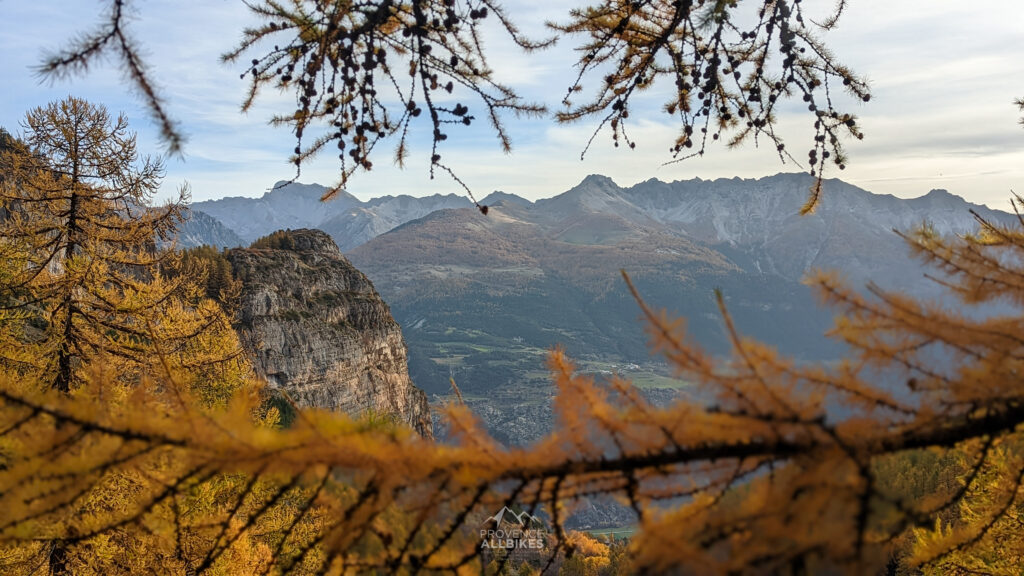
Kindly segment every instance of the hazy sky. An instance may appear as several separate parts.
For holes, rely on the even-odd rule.
[[[1005,209],[1011,189],[1024,192],[1024,134],[1011,101],[1024,94],[1024,5],[1018,0],[851,0],[838,30],[824,37],[838,58],[871,81],[873,97],[869,104],[845,102],[860,117],[866,140],[850,143],[848,170],[831,174],[872,191],[911,198],[942,187],[973,201]],[[287,110],[292,98],[273,93],[248,115],[238,113],[245,87],[239,66],[221,66],[217,56],[233,47],[249,17],[240,0],[136,0],[133,26],[174,115],[188,136],[184,157],[167,159],[166,190],[190,182],[194,200],[233,195],[255,196],[293,173],[286,159],[295,143],[287,129],[267,126],[271,112]],[[496,189],[533,198],[550,196],[570,188],[591,172],[608,175],[624,186],[654,177],[666,181],[693,178],[758,177],[802,167],[781,164],[772,147],[712,150],[710,155],[666,166],[667,150],[678,129],[670,117],[656,112],[664,97],[654,94],[648,112],[641,107],[632,114],[636,150],[614,149],[609,137],[600,137],[582,162],[578,156],[595,125],[593,120],[566,126],[546,119],[506,122],[513,137],[514,153],[505,156],[494,138],[484,133],[453,131],[441,153],[480,197]],[[0,0],[0,124],[15,133],[26,109],[73,94],[126,113],[140,137],[142,151],[161,152],[154,127],[112,63],[96,66],[88,76],[42,83],[33,71],[47,51],[61,47],[65,38],[98,23],[104,3],[97,0]],[[489,42],[493,69],[529,99],[556,109],[573,72],[572,38],[563,39],[554,50],[523,56],[496,35]],[[427,146],[419,142],[405,171],[392,167],[386,144],[371,173],[358,173],[348,190],[362,198],[387,194],[422,194],[460,192],[449,179],[427,180]],[[519,25],[536,36],[546,35],[542,22],[560,18],[575,2],[520,0],[505,3]],[[810,148],[809,116],[783,116],[783,132],[792,151]],[[331,184],[337,180],[336,165],[327,157],[305,168],[301,181]],[[810,9],[833,6],[835,0],[805,0]]]

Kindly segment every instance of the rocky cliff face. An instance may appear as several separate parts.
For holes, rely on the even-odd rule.
[[[430,417],[425,394],[414,386],[408,374],[406,348],[399,326],[369,280],[350,264],[327,234],[316,230],[296,230],[286,233],[285,249],[235,249],[226,253],[235,274],[243,283],[239,332],[243,345],[250,353],[258,370],[266,377],[271,386],[282,389],[299,404],[357,414],[369,412],[398,419],[426,437],[431,437]]]

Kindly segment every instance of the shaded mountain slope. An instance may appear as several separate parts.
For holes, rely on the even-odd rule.
[[[561,344],[580,362],[582,370],[598,374],[619,372],[631,377],[652,393],[674,394],[680,387],[648,351],[638,310],[618,272],[627,270],[648,303],[685,317],[689,334],[713,352],[724,353],[730,348],[714,298],[714,290],[720,288],[742,334],[776,345],[782,353],[806,360],[829,360],[841,355],[841,346],[822,337],[831,326],[833,312],[820,308],[802,279],[813,268],[836,269],[856,286],[873,279],[881,285],[927,295],[936,291],[893,228],[907,230],[927,221],[944,235],[974,230],[971,208],[994,221],[1006,221],[1013,216],[972,205],[941,190],[912,201],[877,195],[838,181],[827,181],[827,195],[816,213],[802,218],[798,214],[812,180],[801,174],[783,174],[758,180],[696,180],[668,183],[653,180],[623,189],[606,177],[592,176],[560,196],[535,202],[496,202],[487,217],[472,209],[440,211],[402,225],[349,252],[350,259],[372,278],[403,327],[410,347],[410,371],[415,381],[429,393],[446,394],[451,375],[497,436],[511,443],[527,442],[547,426],[551,388],[543,368],[546,349]]]
[[[405,330],[410,344],[410,369],[416,382],[429,392],[444,393],[450,373],[461,373],[460,387],[471,392],[513,385],[541,367],[545,349],[562,344],[576,357],[633,364],[650,363],[637,307],[619,276],[619,269],[627,270],[647,299],[688,317],[693,330],[718,352],[728,346],[712,294],[716,286],[725,289],[741,325],[755,336],[781,341],[789,352],[800,355],[821,355],[831,348],[819,339],[830,318],[822,313],[791,317],[792,311],[808,302],[808,288],[780,276],[748,273],[722,253],[665,228],[636,209],[626,217],[617,213],[623,206],[599,189],[595,200],[583,192],[557,207],[545,202],[496,206],[486,217],[471,209],[441,211],[405,224],[349,252],[352,262],[372,278]],[[785,319],[786,338],[779,337]]]
[[[206,245],[212,246],[219,249],[239,247],[247,244],[239,235],[215,218],[201,211],[191,209],[187,211],[185,220],[178,228],[174,241],[176,247],[183,249]]]

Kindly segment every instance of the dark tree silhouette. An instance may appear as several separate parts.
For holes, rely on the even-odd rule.
[[[535,41],[525,38],[495,0],[369,0],[346,2],[255,0],[246,4],[263,22],[244,31],[241,43],[222,58],[235,63],[251,56],[242,75],[251,85],[242,110],[249,109],[264,88],[279,87],[294,94],[296,106],[273,117],[272,123],[291,126],[297,140],[291,160],[298,174],[304,161],[331,148],[338,152],[341,179],[326,198],[341,190],[358,169],[372,169],[372,152],[382,140],[396,139],[395,159],[400,165],[406,159],[410,130],[421,125],[431,134],[430,176],[444,171],[473,195],[441,156],[441,146],[455,127],[472,124],[481,109],[506,152],[512,148],[502,115],[541,115],[546,107],[524,101],[514,88],[495,81],[481,38],[481,21],[494,17],[516,44],[528,51],[552,46],[554,38]],[[730,145],[767,138],[782,160],[794,160],[776,129],[778,109],[782,100],[800,98],[806,103],[816,133],[806,161],[818,181],[804,210],[812,210],[820,193],[821,175],[829,163],[844,168],[843,136],[862,137],[853,115],[839,109],[835,99],[839,87],[865,102],[869,99],[867,84],[839,63],[816,34],[833,29],[847,4],[841,0],[823,21],[815,22],[805,15],[801,0],[762,0],[752,3],[718,0],[606,0],[572,10],[566,22],[548,24],[553,31],[579,38],[577,74],[556,117],[562,123],[598,117],[595,135],[607,127],[615,144],[636,145],[625,130],[633,97],[663,79],[669,97],[664,111],[679,118],[680,133],[670,152],[672,162],[705,153],[708,142],[727,136]],[[181,135],[168,116],[124,24],[128,0],[110,0],[110,16],[100,29],[77,40],[42,66],[44,74],[79,72],[108,51],[116,54],[132,84],[142,93],[172,151],[180,149]],[[592,78],[597,86],[589,95],[578,95]]]

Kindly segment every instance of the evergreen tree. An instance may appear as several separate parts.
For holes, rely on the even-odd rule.
[[[180,251],[184,269],[195,272],[205,277],[205,297],[218,301],[230,312],[233,308],[233,302],[240,288],[239,282],[235,279],[231,265],[224,253],[209,245],[204,245]]]

